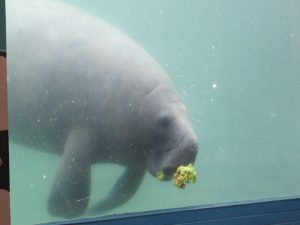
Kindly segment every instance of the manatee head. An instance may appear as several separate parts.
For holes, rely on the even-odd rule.
[[[198,147],[198,142],[195,134],[188,119],[187,112],[185,107],[177,93],[174,89],[168,86],[159,86],[149,93],[145,98],[143,105],[143,118],[142,122],[143,130],[146,130],[146,134],[143,138],[148,142],[144,145],[147,147],[146,164],[147,169],[153,176],[157,176],[157,174],[163,172],[164,176],[163,180],[170,180],[179,165],[186,165],[190,163],[194,163],[197,155]]]

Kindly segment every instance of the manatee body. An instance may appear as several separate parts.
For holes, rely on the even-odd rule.
[[[124,174],[119,178],[108,196],[89,209],[94,212],[99,212],[112,209],[124,203],[132,197],[138,188],[147,169],[154,177],[157,171],[164,171],[166,180],[170,179],[178,166],[194,162],[197,154],[197,139],[188,120],[185,107],[167,75],[157,62],[141,47],[120,31],[101,20],[70,6],[52,1],[12,1],[7,1],[7,45],[8,55],[10,135],[14,142],[51,153],[62,155],[60,164],[55,177],[48,202],[48,211],[56,216],[73,217],[83,213],[88,209],[91,179],[91,166],[96,163],[115,163],[126,167]]]

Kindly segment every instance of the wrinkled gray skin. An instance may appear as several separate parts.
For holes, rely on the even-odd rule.
[[[97,213],[115,208],[130,199],[139,187],[146,170],[153,175],[158,171],[165,171],[166,181],[170,179],[177,166],[194,162],[197,152],[197,139],[188,121],[186,109],[166,74],[146,51],[118,30],[99,19],[86,14],[72,7],[52,1],[15,1],[9,0],[7,4],[8,61],[10,113],[10,136],[15,142],[48,152],[63,155],[54,180],[48,202],[48,209],[54,216],[75,217],[85,212],[89,204],[91,164],[104,162],[120,164],[126,167],[124,174],[119,178],[108,196],[89,209],[93,213]]]

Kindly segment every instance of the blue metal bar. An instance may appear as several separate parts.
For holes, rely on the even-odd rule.
[[[137,225],[164,225],[168,224],[177,225],[190,225],[194,224],[213,225],[226,224],[230,225],[249,224],[300,224],[300,197],[294,197],[296,198],[284,199],[271,199],[260,201],[251,201],[239,203],[233,203],[213,205],[208,205],[196,207],[190,207],[137,213],[131,213],[111,216],[107,216],[90,219],[82,219],[66,222],[46,223],[49,225],[64,225],[68,224],[89,225]]]

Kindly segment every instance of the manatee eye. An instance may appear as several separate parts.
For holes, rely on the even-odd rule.
[[[159,118],[158,122],[158,126],[161,128],[168,128],[172,122],[172,118],[169,116],[163,116]]]

